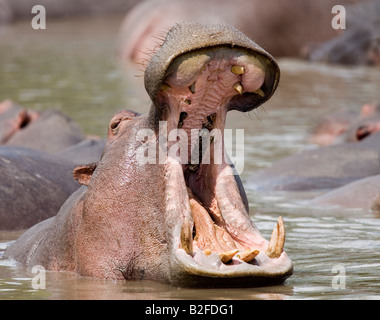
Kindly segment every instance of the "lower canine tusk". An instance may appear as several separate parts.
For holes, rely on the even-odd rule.
[[[282,217],[280,216],[279,218],[276,226],[273,230],[271,238],[268,247],[266,251],[266,255],[271,258],[278,258],[281,254],[283,251],[283,249],[285,241],[285,229]]]
[[[188,254],[192,256],[193,254],[193,247],[192,228],[190,222],[188,218],[185,218],[183,223],[181,227],[181,246],[185,251]]]

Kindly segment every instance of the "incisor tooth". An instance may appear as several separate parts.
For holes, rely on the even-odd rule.
[[[193,245],[192,230],[190,222],[188,218],[185,218],[183,223],[181,227],[181,245],[183,249],[184,249],[186,253],[192,256],[193,254]]]
[[[234,84],[233,88],[241,95],[242,95],[243,91],[243,89],[241,83],[238,82]]]
[[[231,72],[237,75],[240,75],[245,73],[244,67],[243,66],[239,66],[235,65],[231,67]]]
[[[206,256],[207,256],[211,255],[212,251],[210,249],[206,249],[203,251]]]
[[[280,216],[277,223],[276,227],[273,230],[270,241],[268,247],[266,251],[267,256],[271,258],[278,258],[281,254],[282,253],[285,241],[285,229],[282,217]]]
[[[237,249],[235,249],[230,251],[224,252],[219,254],[220,260],[221,258],[222,263],[226,263],[230,261],[236,254],[239,250]]]
[[[242,252],[237,255],[238,258],[243,261],[246,262],[252,261],[259,253],[259,250],[248,250],[243,252]]]

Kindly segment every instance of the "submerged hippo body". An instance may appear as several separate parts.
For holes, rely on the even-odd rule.
[[[101,162],[75,168],[74,175],[83,186],[68,199],[55,218],[42,222],[29,230],[7,249],[5,255],[31,266],[39,264],[50,270],[65,270],[88,276],[113,279],[150,279],[178,285],[196,285],[249,286],[265,283],[283,282],[292,272],[292,263],[283,250],[285,231],[283,222],[280,217],[269,242],[265,240],[249,218],[247,199],[239,177],[233,174],[233,168],[224,161],[214,165],[212,144],[224,141],[217,138],[207,140],[202,151],[195,141],[206,140],[205,136],[199,136],[193,141],[182,138],[193,129],[212,128],[223,130],[227,110],[249,111],[258,106],[270,98],[277,86],[279,78],[279,69],[272,57],[239,31],[227,25],[204,25],[188,23],[182,24],[170,30],[162,47],[152,59],[145,72],[145,86],[153,102],[149,113],[133,118],[116,115],[110,122],[108,139]],[[157,144],[168,136],[168,151],[179,141],[172,132],[181,134],[182,147],[190,147],[180,155],[185,158],[180,162],[175,153],[159,161],[158,156],[166,144]],[[204,162],[206,146],[210,146],[210,163]],[[201,163],[196,161],[187,162],[194,151]],[[161,131],[164,124],[167,130]]]
[[[104,139],[89,138],[80,142],[79,143],[64,149],[56,154],[59,158],[64,159],[71,162],[76,165],[79,165],[87,163],[98,162],[100,159],[106,143],[106,140]]]
[[[84,140],[55,154],[62,159],[70,160],[73,164],[77,165],[81,165],[89,163],[94,163],[100,160],[106,144],[106,139],[90,138]],[[111,120],[110,125],[114,125],[122,121],[127,121],[141,115],[141,114],[131,110],[127,109],[122,109],[114,114]],[[107,139],[108,143],[110,143],[116,138],[112,133],[112,128],[109,128]]]
[[[320,207],[334,207],[354,209],[359,208],[368,210],[371,209],[379,210],[378,202],[380,194],[380,175],[375,175],[355,181],[339,188],[333,190],[315,198],[310,202],[312,205]]]
[[[290,156],[280,160],[269,167],[253,175],[250,179],[252,187],[257,190],[300,191],[306,190],[327,189],[337,188],[356,180],[380,173],[380,132],[377,132],[357,143],[345,143],[329,146],[324,146],[317,149],[307,150],[295,155]]]
[[[41,221],[55,215],[61,206],[66,200],[79,186],[72,178],[73,164],[69,161],[65,161],[49,154],[31,149],[19,147],[14,147],[0,146],[0,230],[23,229],[28,228]]]

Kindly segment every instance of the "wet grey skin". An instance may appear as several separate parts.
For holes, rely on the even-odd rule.
[[[215,165],[213,148],[216,138],[209,141],[211,162],[206,164],[203,157],[205,149],[196,149],[189,141],[188,162],[182,163],[169,156],[164,163],[142,163],[136,154],[140,147],[152,145],[159,150],[158,138],[161,121],[166,121],[168,131],[180,129],[189,134],[192,129],[220,129],[223,133],[227,111],[233,110],[246,112],[258,107],[272,96],[278,84],[280,71],[273,57],[239,31],[228,25],[207,25],[183,23],[170,30],[162,46],[151,59],[145,71],[145,87],[152,101],[148,114],[134,117],[126,116],[121,112],[112,118],[109,126],[107,143],[100,163],[78,167],[73,174],[83,186],[68,199],[55,218],[42,222],[26,232],[4,254],[30,266],[39,264],[50,270],[63,270],[75,272],[81,275],[109,279],[146,279],[164,282],[178,286],[253,286],[281,283],[293,273],[292,262],[284,251],[285,233],[284,222],[280,216],[269,241],[264,238],[249,217],[247,197],[239,177],[226,159]],[[197,155],[200,163],[190,163],[191,151],[201,151]],[[142,128],[153,133],[137,139]],[[168,140],[168,149],[174,144]],[[206,138],[200,135],[199,140]]]

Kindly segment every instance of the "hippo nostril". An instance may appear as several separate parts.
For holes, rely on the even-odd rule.
[[[28,125],[29,125],[32,120],[31,117],[26,110],[25,110],[22,121],[20,125],[20,129],[24,128]]]
[[[362,126],[361,126],[357,129],[356,134],[357,140],[359,140],[359,141],[365,138],[372,133],[370,131],[368,127],[369,126],[364,126],[366,125]]]

